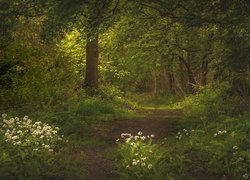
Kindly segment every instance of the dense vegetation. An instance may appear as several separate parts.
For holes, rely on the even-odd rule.
[[[234,1],[218,0],[152,0],[81,0],[0,0],[0,112],[3,116],[0,120],[0,179],[83,179],[89,176],[87,159],[89,149],[101,146],[112,146],[104,155],[110,162],[114,179],[209,179],[250,179],[250,31],[249,0]],[[161,137],[145,132],[124,132],[121,125],[122,135],[111,133],[113,125],[118,125],[125,120],[136,121],[141,118],[150,121],[161,117],[160,112],[150,119],[146,112],[155,110],[178,113],[178,118],[174,120],[176,124],[172,132]],[[105,139],[106,135],[112,137],[112,143]],[[165,117],[165,121],[173,120]],[[104,126],[108,123],[108,129]]]

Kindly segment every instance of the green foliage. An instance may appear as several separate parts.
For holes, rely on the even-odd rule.
[[[170,179],[179,178],[184,176],[183,168],[180,166],[184,160],[184,159],[171,154],[168,150],[162,147],[158,144],[153,143],[152,139],[154,135],[144,135],[139,131],[137,135],[133,136],[129,133],[125,133],[121,134],[122,139],[117,139],[118,147],[114,152],[113,157],[116,162],[116,172],[119,180],[120,179]]]
[[[178,133],[176,137],[179,141],[178,147],[181,149],[183,154],[187,157],[191,159],[189,166],[191,167],[188,169],[194,173],[200,173],[213,174],[217,176],[217,178],[225,177],[235,179],[243,179],[249,173],[250,161],[249,151],[250,147],[249,134],[250,128],[249,117],[250,119],[249,112],[242,116],[234,118],[227,116],[222,116],[217,119],[211,122],[211,120],[206,123],[206,125],[199,125],[198,127],[191,131],[186,130]],[[199,168],[197,168],[193,162],[194,160],[199,162]]]
[[[232,106],[226,103],[228,102],[230,96],[228,95],[228,91],[230,87],[229,83],[225,83],[223,84],[218,85],[211,87],[205,87],[198,93],[197,94],[188,96],[182,101],[173,105],[171,108],[176,109],[183,109],[184,115],[184,119],[191,119],[193,120],[198,118],[201,119],[204,117],[216,117],[220,114],[227,110],[227,107]]]
[[[67,0],[58,1],[36,0],[0,0],[0,110],[24,115],[28,112],[38,121],[33,130],[26,129],[30,124],[27,118],[21,120],[29,124],[25,127],[15,128],[11,119],[7,119],[0,133],[0,179],[28,179],[32,178],[45,179],[82,179],[84,175],[77,167],[83,167],[80,161],[84,159],[84,153],[82,147],[93,146],[98,142],[89,138],[91,128],[101,121],[135,117],[134,110],[139,106],[134,102],[127,99],[133,99],[143,106],[162,108],[172,107],[182,109],[184,116],[179,125],[196,129],[192,131],[183,130],[178,133],[171,147],[154,144],[150,138],[147,142],[140,136],[135,140],[135,136],[126,143],[118,143],[118,149],[116,153],[117,169],[120,179],[178,179],[185,175],[185,165],[196,166],[196,160],[203,165],[199,169],[205,173],[215,174],[215,179],[222,178],[223,173],[228,178],[238,179],[247,178],[249,171],[249,115],[237,116],[249,108],[249,81],[249,17],[247,0],[235,1],[206,0],[176,1],[145,1],[93,0],[89,1]],[[46,144],[56,147],[57,143],[49,138],[45,140],[29,133],[49,125],[56,124],[70,141],[70,145],[64,145],[63,152],[55,155],[50,148],[43,149]],[[100,85],[94,97],[88,97],[83,86],[86,73],[93,72],[97,75],[97,69]],[[99,39],[95,45],[88,46],[92,56],[99,60],[99,64],[86,70],[86,46],[89,42]],[[71,150],[69,146],[76,148],[80,153],[71,158]],[[25,131],[18,142],[16,138],[18,130]],[[173,105],[176,101],[176,97],[182,97],[188,95],[183,101]],[[17,117],[14,122],[20,122]],[[186,160],[191,158],[192,162]]]
[[[47,172],[43,172],[48,178],[49,179],[84,179],[86,172],[83,168],[78,168],[80,167],[84,167],[83,161],[84,162],[86,156],[83,149],[82,148],[77,146],[70,140],[66,145],[65,143],[63,147],[60,151],[60,152],[55,155],[54,159],[54,163]],[[76,149],[78,153],[71,153],[76,151]]]
[[[39,36],[41,29],[41,24],[34,22],[28,22],[23,19],[21,19],[12,35],[15,41],[6,48],[4,50],[4,55],[0,57],[1,61],[0,66],[5,68],[0,79],[5,85],[0,90],[1,107],[5,109],[15,106],[25,106],[34,109],[32,110],[45,109],[53,105],[61,104],[68,98],[76,93],[77,81],[77,72],[75,72],[71,62],[70,62],[63,56],[59,52],[53,45],[48,46],[44,44]]]
[[[174,95],[170,94],[156,96],[150,93],[141,93],[139,94],[131,94],[131,99],[136,102],[141,106],[145,108],[151,108],[164,109],[168,109],[169,107],[170,106],[179,100],[180,98]]]
[[[0,135],[0,179],[24,179],[36,177],[41,177],[46,176],[46,170],[47,172],[54,164],[55,159],[53,151],[57,148],[58,144],[57,142],[61,139],[57,132],[58,128],[53,128],[47,124],[39,122],[32,123],[32,121],[26,116],[22,119],[17,118],[13,118],[7,119],[5,113],[1,122]]]
[[[98,97],[93,97],[95,98],[89,98],[85,100],[79,102],[74,106],[72,106],[72,108],[70,111],[81,117],[85,118],[87,120],[92,120],[96,121],[101,120],[110,120],[114,119],[119,118],[131,117],[136,116],[133,112],[131,112],[128,110],[121,108],[122,105],[119,105],[119,103],[115,103],[114,101],[106,100],[102,100],[102,99]]]
[[[91,116],[96,115],[96,116],[100,115],[104,115],[113,114],[115,113],[114,109],[111,104],[108,104],[103,101],[93,98],[91,99],[87,99],[79,103],[76,108],[75,113],[80,115],[83,116]]]
[[[85,157],[83,151],[77,156],[69,155],[73,150],[83,148],[76,145],[73,140],[87,134],[89,129],[87,130],[88,126],[79,120],[74,122],[69,119],[70,116],[65,114],[60,114],[46,113],[38,113],[31,115],[41,120],[33,123],[26,115],[24,119],[13,118],[9,119],[4,118],[1,129],[0,134],[0,179],[36,179],[65,178],[74,179],[83,178],[85,173],[79,166],[83,166],[82,163]],[[70,142],[62,141],[59,146],[58,141],[59,136],[57,134],[58,127],[54,128],[49,131],[50,127],[48,124],[57,124],[61,126],[60,132],[63,131],[66,136],[70,138]],[[15,134],[17,132],[22,134]],[[76,119],[76,116],[72,117]],[[47,123],[42,123],[41,121],[45,122]],[[19,139],[16,139],[17,135]]]

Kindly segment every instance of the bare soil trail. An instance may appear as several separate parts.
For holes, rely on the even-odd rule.
[[[176,125],[178,120],[181,114],[179,111],[172,111],[157,109],[150,110],[140,110],[140,113],[145,117],[134,119],[130,119],[118,120],[110,122],[103,122],[99,124],[95,124],[93,128],[92,137],[105,142],[105,144],[95,146],[89,148],[85,150],[86,156],[84,164],[87,172],[86,180],[104,180],[115,179],[112,173],[112,163],[106,156],[107,152],[111,149],[115,147],[116,143],[116,139],[119,138],[121,133],[130,133],[135,134],[139,131],[141,131],[146,135],[150,134],[154,134],[156,139],[160,140],[172,134],[176,133],[177,129]]]

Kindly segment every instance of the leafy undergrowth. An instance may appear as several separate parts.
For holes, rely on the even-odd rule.
[[[197,179],[250,179],[250,113],[247,109],[249,102],[246,98],[242,102],[239,96],[232,95],[228,84],[219,84],[211,87],[204,87],[199,93],[186,97],[183,101],[164,108],[175,109],[181,109],[183,113],[182,120],[178,121],[178,128],[181,129],[175,136],[166,137],[169,139],[156,143],[152,143],[152,140],[135,139],[136,136],[129,135],[124,142],[118,144],[118,148],[115,154],[116,166],[118,177],[122,179],[133,179],[134,176],[138,179],[181,179],[185,177]],[[152,160],[152,164],[154,164],[155,170],[146,168],[148,164],[142,165],[141,160],[137,158],[136,154],[141,154],[142,156]],[[147,149],[154,149],[155,153],[149,154]]]
[[[189,172],[195,176],[199,176],[201,174],[211,176],[210,178],[217,178],[248,179],[250,170],[250,113],[248,112],[241,116],[237,117],[221,116],[218,118],[213,120],[211,119],[204,120],[204,124],[193,127],[187,127],[190,129],[184,129],[177,134],[175,138],[177,140],[172,140],[169,145],[176,149],[180,154],[190,160],[186,166]]]
[[[227,83],[214,84],[216,85],[203,87],[196,94],[185,97],[182,101],[172,104],[167,108],[172,109],[183,109],[183,118],[185,121],[190,120],[190,122],[198,123],[201,122],[203,117],[210,117],[211,119],[215,119],[222,114],[230,116],[234,116],[240,114],[245,111],[247,111],[249,107],[250,101],[249,97],[242,97],[237,95],[233,95],[231,91],[232,87]]]
[[[230,92],[230,86],[227,84],[221,84],[211,87],[204,87],[199,93],[187,97],[182,101],[171,106],[172,109],[182,109],[183,117],[181,121],[179,121],[179,129],[183,129],[167,142],[168,146],[175,152],[189,160],[181,165],[194,177],[204,179],[219,179],[223,178],[232,179],[248,179],[250,172],[250,134],[250,114],[247,110],[247,104],[249,104],[248,100],[241,101],[238,96],[232,96]]]
[[[155,96],[151,94],[147,93],[143,93],[145,94],[136,94],[132,95],[132,99],[137,102],[138,102],[139,105],[145,109],[168,109],[170,105],[171,105],[176,102],[179,98],[178,97],[173,95],[167,94],[163,96]]]
[[[160,144],[153,142],[154,135],[145,135],[141,132],[137,132],[139,133],[133,136],[129,133],[125,133],[121,134],[121,139],[117,139],[118,148],[111,153],[111,157],[115,162],[115,172],[117,176],[117,179],[153,179],[157,180],[182,178],[186,177],[186,174],[181,166],[180,162],[184,161],[181,156],[177,156],[169,151],[168,149],[164,148],[163,144]]]
[[[23,118],[15,117],[8,117],[7,114],[3,114],[0,123],[0,178],[3,179],[25,179],[38,176],[39,177],[46,177],[54,163],[56,159],[54,158],[62,144],[63,138],[62,136],[58,134],[59,128],[50,125],[46,123],[39,121],[33,122],[27,115]]]
[[[224,178],[229,179],[249,179],[250,165],[250,120],[250,112],[248,112],[243,115],[237,117],[221,116],[216,119],[203,119],[204,123],[195,126],[191,125],[179,131],[176,135],[157,142],[153,140],[154,135],[144,135],[140,131],[135,135],[128,133],[121,134],[121,138],[117,140],[117,148],[109,154],[113,160],[115,165],[114,169],[118,179],[155,179],[159,180],[168,179],[184,179],[188,177],[190,179],[220,179]]]
[[[122,108],[122,106],[111,101],[103,100],[96,98],[92,98],[80,102],[74,106],[70,111],[81,117],[83,117],[88,120],[94,121],[103,120],[111,120],[119,118],[121,119],[124,118],[131,118],[136,117],[135,112],[134,114],[132,110],[125,109],[127,108]]]
[[[0,179],[27,179],[31,178],[46,179],[50,178],[61,179],[83,179],[86,173],[84,170],[85,149],[89,147],[93,147],[106,142],[99,141],[90,137],[91,127],[95,124],[103,121],[134,117],[138,116],[133,112],[123,107],[122,103],[115,102],[110,100],[106,101],[100,98],[89,98],[69,106],[70,107],[58,112],[55,107],[48,111],[34,112],[30,113],[31,121],[26,115],[23,119],[16,118],[4,119],[0,126],[1,131],[0,134]],[[64,140],[63,143],[56,143],[55,139]],[[11,111],[12,116],[19,113],[16,111]],[[52,132],[45,132],[46,128]],[[59,136],[58,134],[62,134],[64,137]],[[37,120],[32,124],[33,120]],[[25,113],[21,111],[21,114]],[[11,127],[8,126],[9,123]]]

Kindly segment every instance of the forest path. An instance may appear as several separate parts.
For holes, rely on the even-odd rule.
[[[107,180],[115,178],[112,174],[112,163],[107,157],[107,152],[116,146],[116,139],[119,138],[121,133],[130,133],[135,134],[139,131],[141,131],[146,135],[150,134],[154,134],[156,140],[162,139],[172,134],[176,133],[177,129],[176,125],[181,113],[178,111],[173,111],[158,109],[154,109],[150,110],[140,110],[139,113],[144,115],[144,117],[135,119],[130,119],[118,120],[110,122],[103,122],[94,125],[92,135],[91,133],[91,138],[97,139],[106,143],[85,149],[86,156],[84,164],[87,172],[86,180]]]

